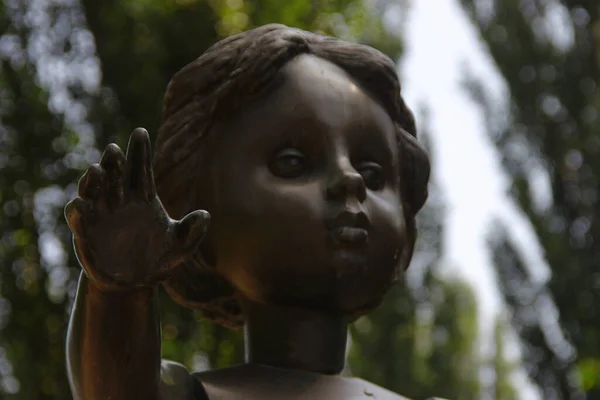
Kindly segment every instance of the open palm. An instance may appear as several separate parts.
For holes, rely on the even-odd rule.
[[[79,262],[93,283],[103,289],[115,290],[154,285],[170,276],[172,272],[196,251],[206,232],[210,218],[208,212],[200,210],[192,212],[179,221],[170,218],[156,194],[151,164],[150,140],[146,130],[138,128],[132,134],[129,140],[126,157],[116,144],[107,145],[99,164],[92,164],[79,181],[78,197],[68,203],[65,209],[65,217],[74,236],[74,246]]]

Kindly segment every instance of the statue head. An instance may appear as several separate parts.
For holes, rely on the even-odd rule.
[[[391,284],[399,279],[410,263],[416,237],[415,216],[426,200],[430,166],[427,154],[417,140],[414,117],[402,99],[394,63],[387,56],[372,48],[279,25],[268,25],[221,40],[174,76],[165,94],[163,119],[155,144],[154,171],[158,195],[172,218],[179,218],[196,209],[207,209],[212,215],[210,230],[195,257],[164,285],[169,293],[179,304],[202,310],[208,319],[233,327],[244,321],[238,302],[240,298],[277,305],[309,308],[346,314],[350,320],[377,306]]]

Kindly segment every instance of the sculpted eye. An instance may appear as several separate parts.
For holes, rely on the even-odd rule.
[[[366,187],[371,190],[375,191],[383,189],[385,185],[385,177],[383,172],[383,168],[378,164],[373,162],[366,162],[358,165],[356,169],[362,176]]]
[[[278,152],[269,164],[269,168],[272,174],[279,177],[291,179],[292,178],[296,178],[301,176],[307,171],[307,162],[306,158],[302,152],[293,148],[289,148]]]

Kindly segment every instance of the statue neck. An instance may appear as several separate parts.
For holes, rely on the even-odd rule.
[[[279,307],[249,302],[242,303],[246,317],[245,329],[245,351],[247,363],[265,365],[278,368],[291,369],[326,374],[337,374],[341,372],[344,366],[347,337],[347,329],[348,321],[345,315],[328,314],[320,311],[288,307]]]

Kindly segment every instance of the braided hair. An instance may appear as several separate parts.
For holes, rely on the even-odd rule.
[[[394,64],[389,57],[369,46],[351,43],[278,24],[270,24],[232,36],[216,43],[198,58],[176,73],[168,85],[164,99],[163,118],[156,140],[153,164],[157,192],[170,217],[179,219],[201,206],[189,192],[199,175],[189,171],[202,171],[203,138],[223,116],[225,111],[237,110],[251,100],[268,93],[276,83],[278,74],[282,67],[300,54],[310,54],[328,61],[343,69],[365,89],[386,111],[394,123],[400,156],[401,191],[408,238],[408,248],[404,250],[402,268],[406,268],[411,260],[416,234],[415,216],[426,201],[430,167],[427,153],[416,139],[416,127],[413,115],[400,96],[400,86]],[[234,287],[209,264],[201,250],[179,273],[163,284],[173,299],[184,306],[201,310],[208,319],[226,326],[235,327],[243,323],[243,317],[234,295]]]

